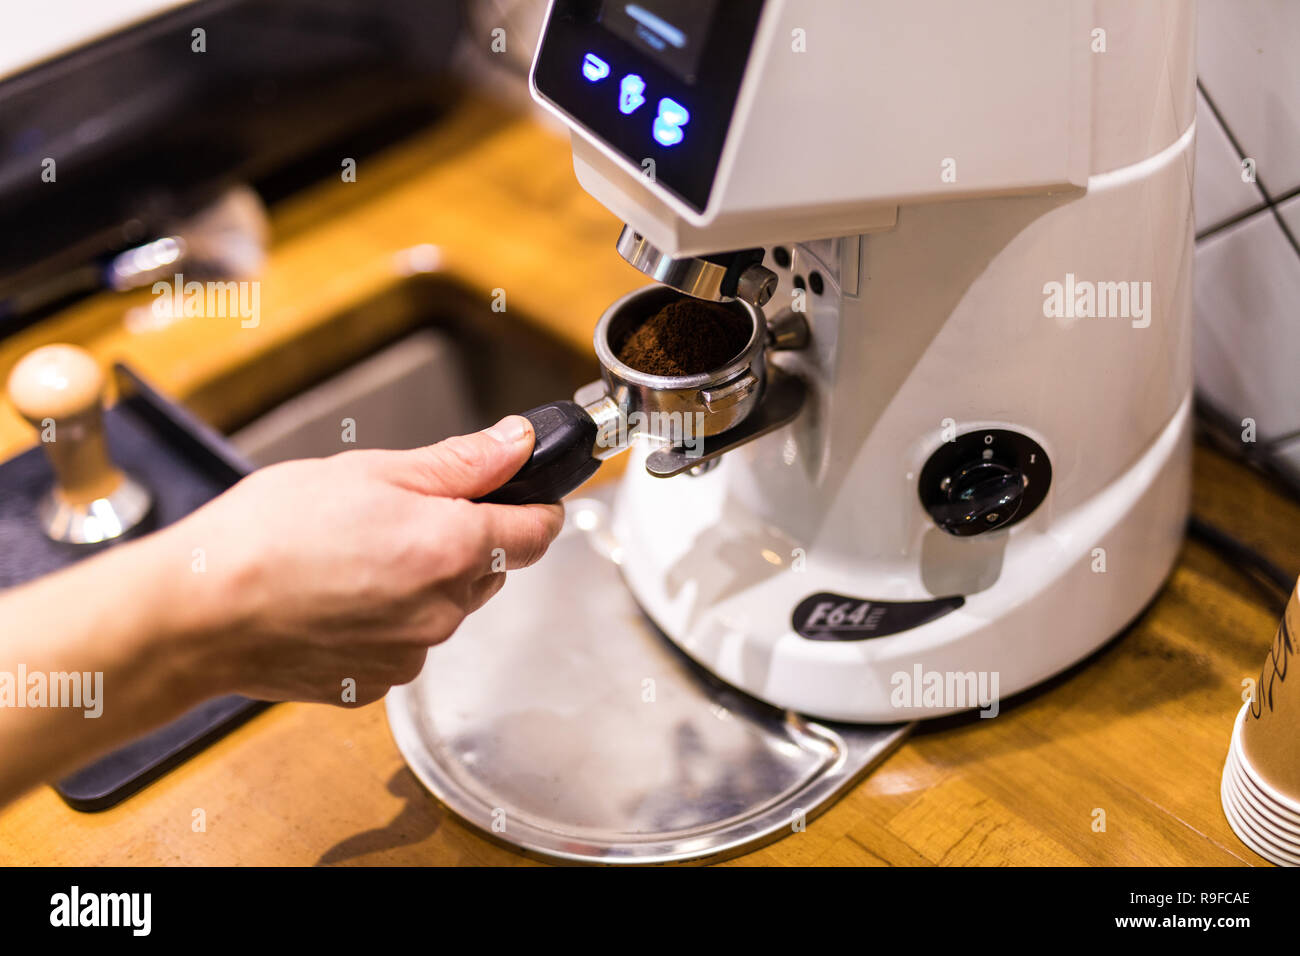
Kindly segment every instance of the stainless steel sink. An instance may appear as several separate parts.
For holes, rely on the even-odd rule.
[[[320,457],[351,449],[416,447],[489,425],[501,416],[569,395],[599,375],[594,357],[540,330],[540,326],[517,312],[493,313],[489,303],[450,278],[430,275],[413,277],[203,389],[188,403],[228,432],[238,449],[259,466],[295,457]]]

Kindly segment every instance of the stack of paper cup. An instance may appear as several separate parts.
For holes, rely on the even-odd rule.
[[[1237,836],[1259,855],[1279,865],[1300,866],[1300,581],[1292,593],[1271,650],[1267,656],[1252,700],[1245,705],[1237,716],[1221,784],[1221,800],[1226,817]]]

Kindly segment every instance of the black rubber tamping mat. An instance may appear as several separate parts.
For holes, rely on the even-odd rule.
[[[54,571],[110,547],[175,522],[234,484],[253,469],[221,436],[157,392],[122,364],[114,367],[120,400],[105,412],[105,432],[113,461],[148,487],[155,498],[151,513],[137,529],[118,541],[90,547],[57,543],[46,537],[36,520],[36,503],[54,480],[43,450],[36,447],[0,465],[0,591]],[[236,695],[209,700],[171,723],[107,755],[54,785],[57,792],[75,809],[89,811],[105,809],[123,800],[268,705]]]

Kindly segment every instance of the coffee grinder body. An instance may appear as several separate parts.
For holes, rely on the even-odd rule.
[[[1007,0],[989,5],[943,0],[899,4],[870,0],[599,3],[553,0],[531,78],[535,98],[569,124],[580,183],[628,226],[618,248],[628,261],[668,285],[706,298],[762,300],[769,316],[795,312],[807,320],[807,347],[769,354],[771,367],[807,390],[798,415],[687,474],[663,479],[654,447],[634,447],[613,518],[626,582],[645,611],[683,651],[731,684],[778,706],[838,721],[889,722],[976,708],[996,714],[997,701],[1073,665],[1137,617],[1166,578],[1180,544],[1190,498],[1192,187],[1194,126],[1194,6],[1186,0]]]

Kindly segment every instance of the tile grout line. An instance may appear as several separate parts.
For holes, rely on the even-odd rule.
[[[1280,213],[1279,204],[1289,196],[1300,193],[1300,188],[1288,192],[1286,196],[1275,198],[1259,176],[1257,170],[1254,185],[1263,198],[1266,205],[1296,255],[1300,258],[1300,243]],[[1246,153],[1208,91],[1198,77],[1196,84],[1197,88],[1209,109],[1240,159],[1245,157]],[[1201,236],[1196,237],[1197,243],[1202,239],[1258,213],[1261,209],[1257,208],[1253,212],[1241,215],[1235,219],[1215,227]]]
[[[1259,203],[1250,207],[1246,210],[1208,228],[1203,232],[1196,235],[1195,240],[1198,244],[1250,219],[1268,210],[1269,205],[1266,199],[1261,199]]]

